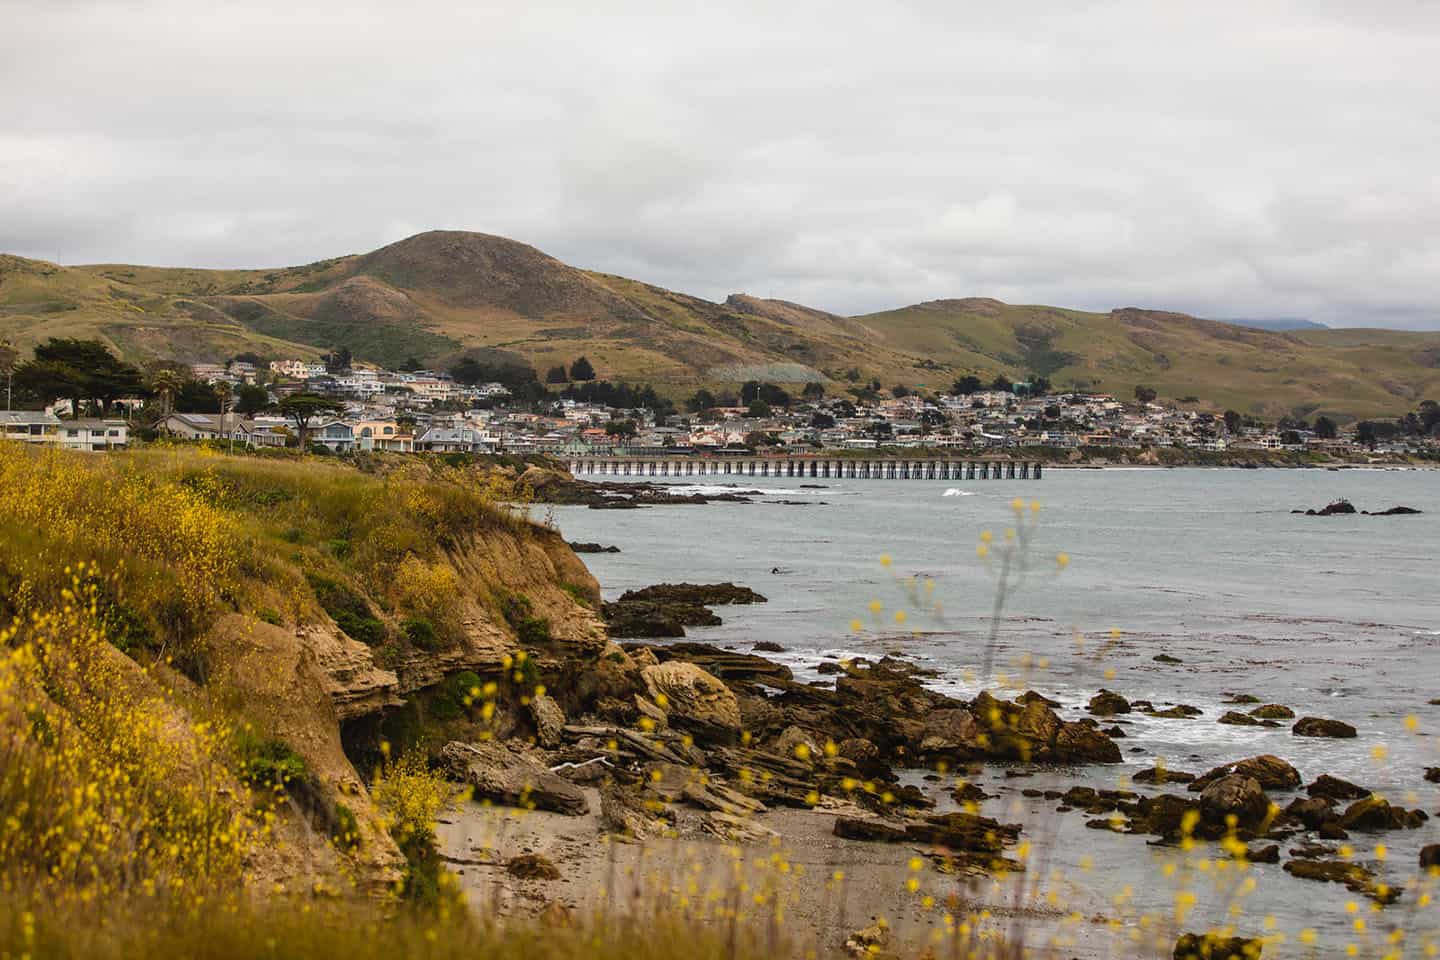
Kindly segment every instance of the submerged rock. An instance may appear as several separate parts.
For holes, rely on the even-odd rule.
[[[1260,719],[1275,720],[1294,719],[1295,713],[1291,708],[1278,704],[1267,704],[1250,710],[1250,716]]]
[[[1222,716],[1217,719],[1217,723],[1229,725],[1254,726],[1263,726],[1267,724],[1251,715],[1246,714],[1235,711],[1227,711]],[[1271,723],[1267,725],[1275,725]]]
[[[1381,904],[1393,903],[1401,893],[1400,889],[1376,881],[1374,874],[1362,865],[1349,861],[1317,859],[1297,859],[1286,862],[1283,869],[1292,876],[1324,882],[1341,883],[1354,892],[1359,893]]]
[[[1366,515],[1377,516],[1410,515],[1417,515],[1423,512],[1418,509],[1401,505],[1397,505],[1382,511],[1371,512],[1365,511]]]
[[[1358,735],[1356,728],[1346,723],[1337,720],[1313,717],[1302,717],[1292,728],[1292,733],[1297,736],[1321,738],[1354,738]]]

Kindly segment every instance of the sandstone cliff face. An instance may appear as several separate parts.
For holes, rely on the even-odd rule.
[[[257,850],[247,872],[256,888],[270,890],[278,883],[295,893],[319,886],[338,888],[352,876],[363,892],[378,894],[391,889],[401,876],[405,861],[386,831],[367,788],[342,749],[339,723],[343,709],[393,699],[393,673],[363,667],[370,650],[333,630],[293,630],[233,614],[216,623],[211,635],[225,651],[221,680],[242,699],[241,714],[263,718],[269,733],[289,745],[305,762],[326,805],[342,803],[355,814],[361,841],[358,850],[344,859],[304,812],[293,806],[280,809],[274,839]],[[344,688],[329,670],[340,664],[358,687]],[[392,682],[389,688],[374,685],[388,675]],[[373,691],[385,690],[377,700]]]
[[[300,755],[316,779],[324,804],[342,803],[355,814],[362,837],[358,851],[343,857],[293,802],[288,817],[283,806],[273,840],[258,851],[248,871],[256,884],[268,889],[278,883],[293,890],[342,886],[351,877],[363,892],[380,893],[392,888],[404,869],[404,859],[384,829],[368,789],[341,746],[341,722],[398,707],[410,696],[462,670],[487,675],[503,671],[505,659],[521,648],[499,602],[505,595],[525,596],[533,616],[547,620],[552,640],[547,649],[529,652],[560,660],[596,660],[607,645],[606,631],[595,610],[576,599],[576,594],[598,604],[599,585],[557,532],[538,526],[493,529],[466,536],[448,550],[445,558],[458,576],[463,634],[458,645],[435,651],[411,650],[390,668],[377,663],[378,650],[348,637],[327,617],[297,627],[275,626],[241,614],[226,615],[210,630],[213,649],[220,650],[223,685],[239,699],[241,711]]]

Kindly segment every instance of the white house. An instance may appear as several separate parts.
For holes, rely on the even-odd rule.
[[[2,411],[0,415],[0,435],[9,440],[31,443],[53,443],[58,439],[56,435],[62,421],[52,413],[41,411]]]
[[[58,444],[65,449],[92,451],[102,451],[128,445],[128,424],[124,420],[85,418],[63,422],[57,430]]]

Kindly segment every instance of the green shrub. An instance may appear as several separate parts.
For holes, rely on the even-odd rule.
[[[548,644],[552,639],[550,627],[548,620],[536,617],[524,617],[515,627],[517,636],[522,645],[527,647]]]
[[[366,600],[359,594],[344,584],[314,573],[307,573],[306,577],[318,601],[339,627],[349,636],[370,646],[380,645],[388,638],[385,626],[376,616]]]
[[[346,539],[335,538],[327,541],[326,545],[331,554],[338,559],[343,559],[351,555],[352,549],[350,541]]]
[[[255,617],[265,623],[277,626],[283,625],[283,619],[279,613],[270,608],[259,608],[254,611]]]
[[[576,584],[570,583],[561,584],[563,590],[568,594],[580,605],[589,608],[593,608],[593,602],[589,593],[586,589]]]
[[[246,729],[236,735],[235,744],[239,759],[238,773],[244,781],[257,788],[285,787],[288,783],[306,778],[308,769],[303,759],[287,744],[277,739],[262,739]]]
[[[442,645],[434,626],[429,620],[422,618],[407,618],[401,622],[401,631],[409,642],[415,646],[428,651],[439,649]]]
[[[352,850],[357,849],[361,843],[358,820],[352,810],[346,804],[337,801],[334,807],[334,813],[332,835],[332,840],[343,849]]]

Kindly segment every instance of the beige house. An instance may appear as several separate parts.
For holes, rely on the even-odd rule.
[[[410,430],[403,428],[394,420],[362,420],[353,425],[357,450],[380,450],[409,453],[414,451],[414,435]]]

